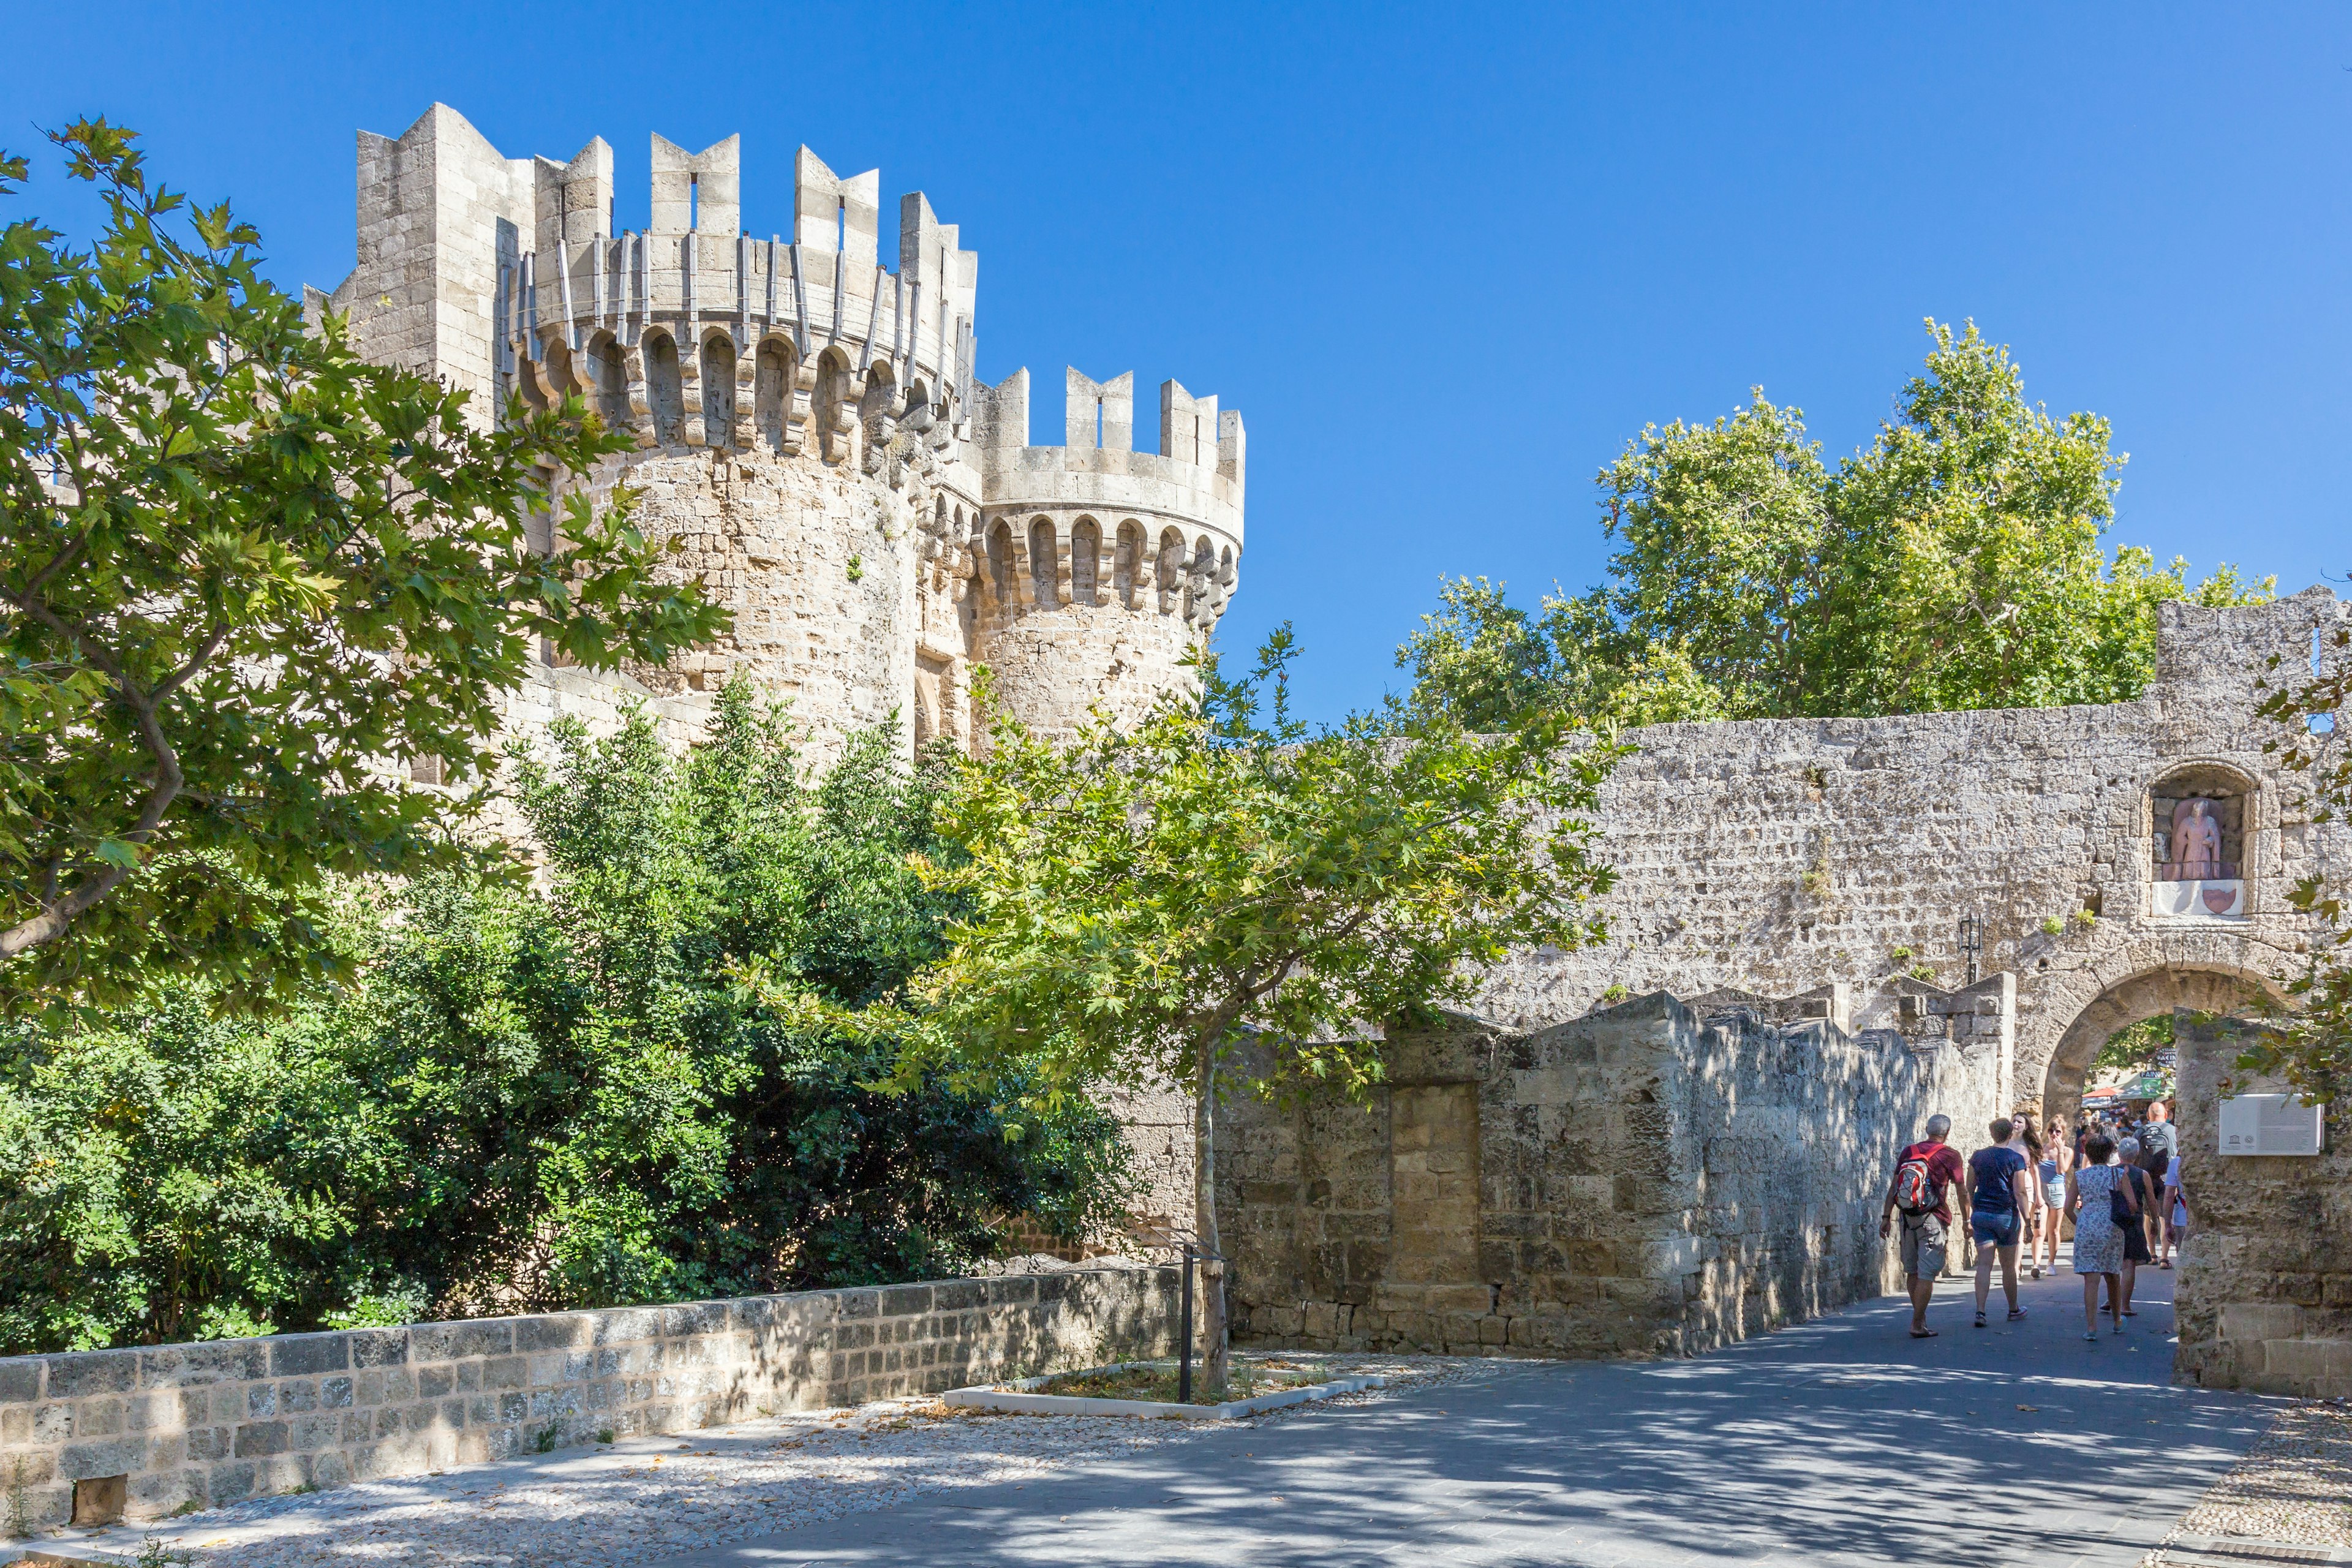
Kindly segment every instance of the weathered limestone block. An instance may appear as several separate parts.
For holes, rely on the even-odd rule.
[[[1328,1100],[1286,1110],[1242,1100],[1229,1110],[1219,1180],[1238,1338],[1310,1346],[1565,1355],[1690,1353],[1881,1293],[1895,1284],[1892,1251],[1876,1237],[1876,1207],[1897,1150],[1937,1110],[1964,1127],[1990,1121],[1996,1099],[1998,1052],[1989,1041],[1849,1037],[1825,1020],[1777,1027],[1739,1008],[1704,1018],[1661,992],[1532,1034],[1463,1019],[1444,1032],[1390,1037],[1390,1089],[1368,1108]]]

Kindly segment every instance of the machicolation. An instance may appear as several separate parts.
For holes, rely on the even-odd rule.
[[[986,663],[1009,710],[1035,730],[1063,731],[1095,705],[1130,714],[1191,677],[1180,661],[1216,622],[1235,586],[1242,540],[1246,437],[1240,415],[1170,380],[1160,387],[1160,451],[1134,450],[1132,375],[1099,382],[1068,372],[1066,446],[1030,446],[1027,371],[992,387],[973,377],[978,260],[919,192],[901,198],[897,270],[879,258],[879,172],[839,177],[804,146],[796,153],[790,231],[757,237],[741,227],[739,138],[694,153],[652,137],[650,222],[644,233],[614,231],[614,153],[598,138],[568,163],[505,157],[454,110],[436,104],[397,139],[360,133],[357,267],[331,296],[308,291],[312,310],[347,313],[361,353],[440,375],[472,394],[479,418],[576,394],[637,444],[593,476],[600,489],[625,480],[644,493],[643,525],[683,540],[682,571],[703,575],[736,616],[731,635],[665,668],[613,679],[549,668],[518,704],[512,722],[524,731],[563,710],[605,721],[626,696],[669,698],[655,710],[690,730],[705,693],[739,670],[791,700],[819,757],[853,729],[896,723],[906,743],[971,738],[972,668]]]

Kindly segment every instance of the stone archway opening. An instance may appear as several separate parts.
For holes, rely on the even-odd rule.
[[[2058,1112],[2074,1119],[2093,1063],[2104,1045],[2117,1031],[2152,1017],[2168,1016],[2180,1007],[2205,1014],[2226,1014],[2281,996],[2276,982],[2254,972],[2222,966],[2166,966],[2147,970],[2113,983],[2083,1007],[2063,1033],[2044,1071],[2041,1102],[2044,1117]]]

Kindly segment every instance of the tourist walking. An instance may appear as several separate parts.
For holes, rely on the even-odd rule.
[[[2140,1164],[2160,1187],[2170,1182],[2171,1169],[2180,1152],[2177,1127],[2172,1121],[2168,1103],[2159,1100],[2150,1105],[2147,1123],[2139,1132],[2142,1150]],[[2152,1238],[2163,1253],[2158,1266],[2169,1269],[2168,1205],[2163,1205],[2151,1212]]]
[[[2038,1279],[2042,1275],[2033,1258],[2034,1241],[2040,1231],[2042,1212],[2044,1206],[2043,1191],[2037,1174],[2043,1147],[2029,1112],[2018,1111],[2011,1114],[2012,1131],[2005,1145],[2018,1152],[2025,1162],[2029,1201],[2021,1215],[2021,1268],[2032,1268],[2032,1277]]]
[[[2142,1164],[2143,1151],[2137,1137],[2125,1137],[2118,1146],[2119,1166],[2137,1210],[2134,1222],[2124,1227],[2124,1259],[2120,1276],[2122,1286],[2121,1316],[2137,1316],[2132,1305],[2137,1265],[2154,1263],[2150,1229],[2158,1224],[2161,1212],[2158,1181]]]
[[[1969,1206],[1962,1160],[1948,1144],[1950,1119],[1938,1113],[1928,1120],[1923,1141],[1906,1146],[1898,1154],[1882,1214],[1881,1237],[1886,1238],[1898,1214],[1901,1219],[1901,1258],[1912,1307],[1911,1338],[1936,1337],[1937,1331],[1927,1327],[1927,1314],[1937,1278],[1944,1269],[1952,1219],[1946,1189],[1958,1189],[1964,1219]]]
[[[2105,1280],[2116,1334],[2123,1334],[2119,1275],[2122,1268],[2126,1227],[2137,1218],[2120,1168],[2111,1163],[2116,1148],[2103,1133],[2085,1139],[2083,1162],[2068,1175],[2066,1206],[2074,1223],[2073,1267],[2083,1281],[2086,1341],[2096,1342],[2100,1282]]]
[[[2027,1156],[2015,1144],[2012,1119],[1998,1118],[1989,1125],[1993,1145],[1978,1151],[1969,1160],[1969,1228],[1977,1247],[1974,1327],[1984,1329],[1991,1268],[1998,1256],[2010,1321],[2016,1321],[2026,1315],[2018,1300],[2019,1249],[2035,1194]]]
[[[2033,1277],[2042,1279],[2045,1254],[2047,1269],[2054,1276],[2065,1204],[2065,1177],[2074,1165],[2074,1149],[2064,1116],[2052,1117],[2036,1167],[2042,1198],[2032,1239]]]
[[[2163,1244],[2163,1254],[2158,1267],[2168,1269],[2173,1267],[2170,1256],[2175,1247],[2185,1247],[2189,1218],[2184,1188],[2181,1184],[2181,1157],[2176,1153],[2168,1162],[2165,1178],[2164,1204],[2166,1214]]]

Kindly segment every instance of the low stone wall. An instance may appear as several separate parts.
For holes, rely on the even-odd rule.
[[[1402,1349],[1564,1356],[1688,1354],[1900,1287],[1896,1257],[1876,1230],[1895,1152],[1939,1110],[1951,1116],[1963,1148],[1981,1143],[2000,1075],[1999,1031],[1850,1037],[1828,1021],[1776,1027],[1746,1008],[1702,1016],[1662,991],[1532,1034],[1472,1024],[1390,1041],[1388,1087],[1369,1110],[1328,1098],[1291,1109],[1240,1101],[1228,1111],[1219,1174],[1236,1338],[1329,1349]],[[2012,994],[2000,975],[1984,985],[1996,1005]]]
[[[2225,1078],[2237,1092],[2283,1092],[2284,1081],[2259,1080],[2234,1067],[2250,1025],[2183,1012],[2174,1016],[2183,1184],[2190,1207],[2190,1226],[2179,1268],[2177,1381],[2310,1397],[2352,1396],[2352,1151],[2344,1147],[2342,1109],[2330,1107],[2326,1150],[2318,1157],[2220,1156],[2217,1105]]]
[[[938,1391],[968,1383],[1173,1352],[1180,1276],[1173,1267],[1112,1268],[42,1356],[0,1358],[0,1482],[36,1530],[69,1522],[77,1482],[124,1478],[129,1518],[157,1518],[186,1505],[218,1506],[257,1495],[420,1472],[620,1435],[683,1431],[775,1412]]]

